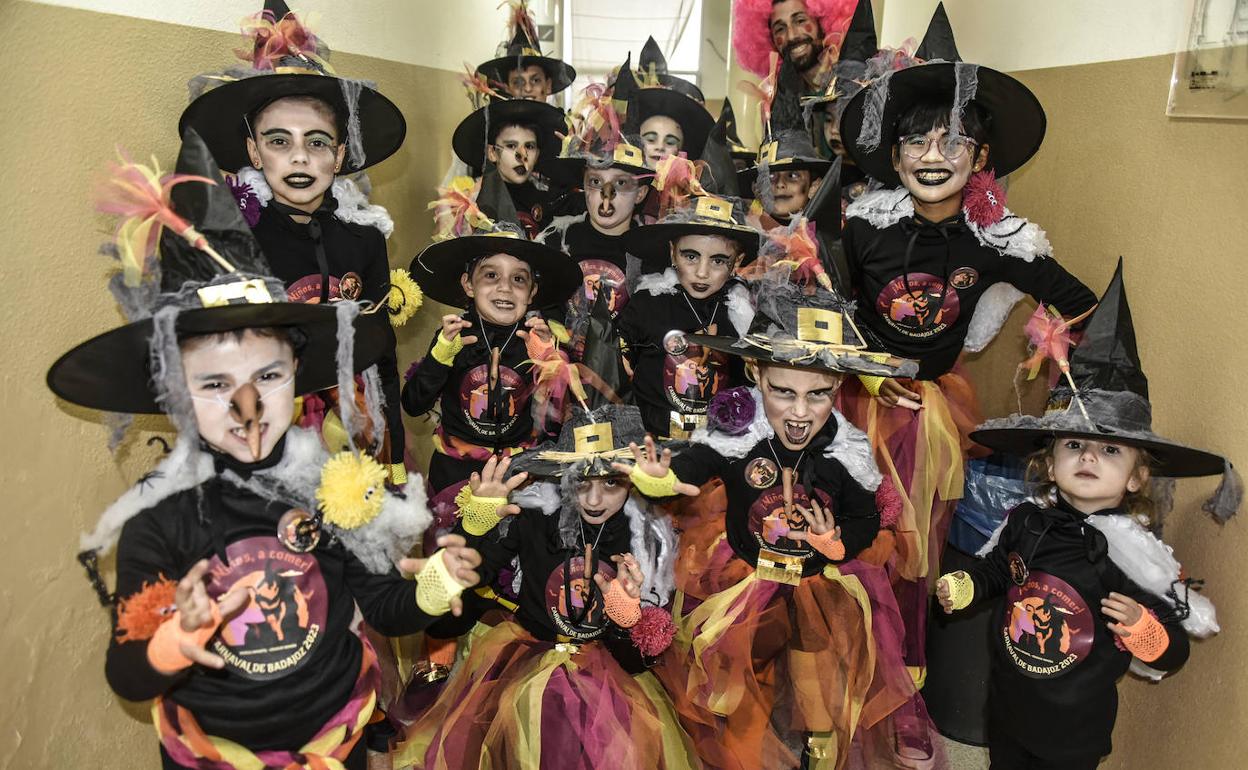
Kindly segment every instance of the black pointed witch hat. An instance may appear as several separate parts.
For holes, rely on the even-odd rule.
[[[1029,88],[1013,77],[987,67],[961,62],[943,4],[937,8],[917,56],[928,61],[877,79],[852,97],[841,116],[840,133],[846,151],[857,166],[872,177],[889,185],[900,185],[900,179],[891,162],[900,120],[914,104],[932,101],[947,103],[952,111],[973,102],[989,116],[986,129],[989,152],[988,165],[999,176],[1005,176],[1025,164],[1040,148],[1047,124],[1043,107]]]
[[[641,133],[641,128],[645,121],[656,116],[667,116],[680,126],[684,136],[681,149],[691,161],[699,159],[715,121],[702,103],[672,88],[660,85],[647,87],[637,80],[630,66],[632,53],[617,73],[614,87],[616,100],[625,100],[628,104],[623,133],[629,136]]]
[[[270,269],[226,185],[208,147],[193,130],[186,131],[176,168],[178,173],[196,175],[212,182],[190,181],[176,185],[170,195],[173,211],[191,226],[178,233],[166,226],[160,236],[160,292],[136,293],[146,299],[148,305],[139,309],[138,320],[85,341],[59,358],[48,371],[47,385],[59,398],[90,408],[123,413],[160,413],[162,409],[153,380],[154,315],[173,314],[177,338],[256,328],[279,327],[297,329],[299,366],[295,383],[296,393],[306,394],[338,384],[339,334],[354,334],[354,372],[372,365],[384,351],[383,336],[371,323],[389,323],[383,314],[357,317],[354,330],[340,328],[339,314],[333,306],[288,302],[280,280],[270,277]]]
[[[875,55],[879,48],[875,27],[875,22],[872,7],[870,0],[860,0],[857,4],[849,26],[843,38],[838,60],[865,61]]]
[[[477,170],[483,169],[486,163],[488,145],[497,138],[497,132],[508,125],[517,124],[532,127],[535,132],[539,149],[537,168],[545,172],[557,156],[560,148],[560,141],[557,134],[567,130],[564,112],[551,104],[526,99],[512,99],[499,101],[492,101],[465,117],[456,128],[452,137],[452,148],[458,158],[471,168]]]
[[[849,100],[861,87],[860,81],[866,76],[867,61],[876,55],[879,49],[874,17],[870,0],[859,0],[848,28],[843,38],[836,62],[823,75],[823,86],[816,94],[802,96],[803,105],[813,104],[822,105],[841,100]]]
[[[514,28],[510,41],[501,46],[499,55],[477,67],[477,72],[484,74],[495,88],[503,92],[512,71],[535,65],[540,67],[551,81],[551,95],[557,93],[569,87],[576,80],[576,70],[564,61],[547,56],[541,50],[536,28],[525,1],[514,5],[508,28]]]
[[[812,178],[821,178],[831,166],[831,161],[820,157],[814,147],[804,120],[800,101],[802,90],[801,78],[796,68],[786,57],[781,63],[777,78],[775,97],[771,105],[770,120],[764,122],[764,137],[755,160],[755,165],[738,173],[740,189],[753,191],[751,196],[766,197],[763,192],[755,189],[760,171],[775,173],[790,171],[810,171]]]
[[[219,166],[233,173],[249,164],[245,140],[253,134],[250,123],[261,109],[283,97],[311,96],[331,105],[336,114],[340,141],[348,145],[344,167],[346,172],[357,172],[381,162],[398,150],[406,135],[406,121],[398,107],[368,83],[337,76],[327,62],[329,51],[322,41],[304,27],[282,0],[267,0],[256,22],[255,42],[250,71],[235,70],[191,80],[211,87],[195,96],[179,118],[179,136],[193,128],[212,151]],[[264,31],[275,25],[293,25],[299,30],[281,36],[281,46],[272,42],[280,36]]]
[[[676,91],[700,103],[705,103],[705,96],[697,85],[686,79],[671,75],[668,70],[667,61],[654,37],[650,36],[642,48],[638,60],[638,67],[644,81],[654,80],[658,84]]]
[[[1078,437],[1134,446],[1149,450],[1156,462],[1156,474],[1169,477],[1184,477],[1223,474],[1227,463],[1222,456],[1183,445],[1160,436],[1152,431],[1152,409],[1148,397],[1148,387],[1138,353],[1131,314],[1124,287],[1121,258],[1111,283],[1085,326],[1083,337],[1070,356],[1069,369],[1077,391],[1061,380],[1051,393],[1044,416],[1017,414],[986,422],[970,435],[973,440],[997,451],[1027,455],[1057,437]]]
[[[730,152],[733,159],[752,161],[757,154],[743,144],[740,137],[734,110],[730,98],[725,98],[718,122],[723,124],[724,136]]]
[[[565,303],[582,281],[582,273],[578,263],[554,247],[527,239],[507,188],[496,168],[490,167],[483,176],[476,200],[477,207],[491,220],[488,227],[474,231],[470,234],[438,241],[425,248],[412,262],[409,269],[425,295],[443,304],[455,307],[466,307],[469,301],[461,285],[461,276],[468,275],[480,259],[495,254],[506,254],[529,264],[539,289],[530,304],[534,309]]]

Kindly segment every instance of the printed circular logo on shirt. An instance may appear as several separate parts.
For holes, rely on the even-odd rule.
[[[744,473],[747,482],[753,489],[766,489],[774,485],[779,477],[779,471],[775,462],[769,458],[759,457],[750,461],[745,468]]]
[[[950,285],[957,289],[967,289],[975,285],[978,281],[979,275],[977,269],[967,266],[957,268],[951,272],[949,280]]]
[[[488,365],[482,364],[468,371],[460,383],[460,404],[462,414],[473,429],[484,436],[496,436],[507,432],[516,421],[518,407],[524,396],[524,382],[515,371],[505,366],[499,365],[496,381],[491,382]]]
[[[703,414],[709,401],[721,387],[726,377],[727,358],[725,354],[689,343],[683,352],[676,354],[665,350],[663,376],[664,392],[669,404],[677,411],[684,413]],[[712,329],[709,334],[716,332]]]
[[[916,338],[928,338],[940,333],[959,318],[960,301],[952,282],[947,286],[942,278],[928,273],[911,273],[893,279],[881,291],[875,303],[876,312],[893,328],[908,336]]]
[[[289,301],[310,304],[319,304],[321,295],[321,274],[306,275],[287,286],[287,294]],[[328,295],[331,302],[342,299],[343,295],[340,289],[341,280],[332,274],[329,278],[329,291]],[[359,280],[354,273],[349,274]]]
[[[776,552],[805,558],[811,555],[812,550],[806,542],[788,539],[789,532],[806,531],[809,525],[797,508],[811,509],[810,497],[802,485],[795,482],[793,490],[793,506],[790,512],[785,511],[783,487],[775,486],[765,491],[754,501],[749,510],[748,527],[760,546]],[[825,512],[831,509],[831,498],[825,491],[817,490],[817,497]]]
[[[580,291],[574,294],[570,302],[574,310],[584,313],[591,312],[599,294],[603,294],[612,319],[620,312],[630,299],[625,273],[620,267],[605,259],[590,258],[581,260],[579,264],[583,275],[583,283]]]
[[[561,633],[574,639],[591,639],[601,634],[607,623],[603,598],[592,576],[585,576],[585,559],[583,554],[567,559],[550,574],[546,583],[545,595],[548,614]],[[597,571],[608,582],[615,578],[616,572],[610,563],[600,561]]]
[[[1085,600],[1065,581],[1044,572],[1031,572],[1022,586],[1010,585],[1006,595],[1006,604],[1002,622],[1001,636],[1007,655],[1021,673],[1032,678],[1051,678],[1063,675],[1083,661],[1090,653],[1094,636],[1094,624],[1099,621],[1090,611]]]
[[[274,536],[259,536],[231,543],[226,549],[228,565],[214,555],[210,563],[208,594],[215,600],[235,589],[252,589],[252,598],[239,614],[224,623],[208,645],[208,650],[223,657],[227,668],[250,680],[270,680],[285,676],[302,666],[319,640],[325,625],[328,599],[326,587],[316,558],[310,554],[289,551]]]

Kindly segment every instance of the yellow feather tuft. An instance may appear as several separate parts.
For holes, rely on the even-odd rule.
[[[344,529],[354,529],[369,523],[380,513],[384,499],[384,486],[387,476],[385,468],[370,456],[344,451],[332,456],[322,468],[321,482],[316,492],[316,498],[327,522]]]
[[[391,269],[390,278],[390,288],[386,300],[392,326],[400,327],[413,317],[422,305],[424,298],[423,293],[419,286],[412,278],[408,270],[401,268]]]

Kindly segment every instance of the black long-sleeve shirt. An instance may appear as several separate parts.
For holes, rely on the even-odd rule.
[[[1002,254],[978,241],[961,216],[936,226],[918,216],[906,217],[881,230],[863,218],[849,217],[841,239],[858,305],[855,318],[874,346],[920,362],[917,379],[932,380],[951,370],[961,352],[974,311],[986,289],[1002,281],[1069,316],[1077,316],[1096,304],[1096,295],[1052,258],[1038,256],[1030,261]],[[908,266],[904,258],[911,238],[915,239]]]
[[[395,573],[375,575],[340,544],[332,544],[324,533],[317,548],[307,554],[290,551],[277,539],[278,521],[289,509],[215,477],[198,488],[171,495],[130,519],[123,528],[117,551],[117,595],[123,600],[164,579],[180,580],[199,559],[210,559],[207,588],[210,598],[218,599],[234,587],[250,586],[256,591],[252,602],[237,616],[223,624],[206,648],[226,659],[225,669],[213,670],[193,666],[169,677],[158,672],[147,662],[148,639],[119,641],[115,632],[106,657],[106,675],[111,688],[123,699],[139,701],[162,695],[190,710],[207,734],[228,738],[252,750],[296,750],[307,742],[348,699],[361,668],[362,644],[350,626],[357,603],[366,621],[382,634],[398,636],[418,632],[433,620],[416,604],[415,584]],[[281,443],[270,458],[254,467],[225,462],[237,472],[272,466],[281,455]]]
[[[461,316],[473,325],[460,333],[464,336],[476,336],[476,341],[463,347],[448,367],[428,353],[402,391],[402,407],[414,416],[425,414],[437,404],[441,404],[441,426],[446,433],[474,445],[494,449],[504,449],[520,445],[533,438],[534,428],[530,398],[532,392],[531,371],[525,340],[514,332],[524,329],[522,320],[518,326],[501,327],[483,321],[474,309]],[[490,382],[491,347],[501,349],[497,383]],[[436,332],[430,350],[437,340]]]
[[[292,301],[322,303],[342,298],[365,300],[375,303],[384,302],[389,290],[389,263],[384,236],[376,228],[342,221],[335,216],[336,202],[327,192],[325,201],[313,216],[320,230],[325,264],[321,265],[310,225],[298,223],[272,203],[263,209],[253,231],[275,276],[286,284],[288,295]],[[377,362],[382,388],[386,402],[384,414],[390,438],[390,464],[403,463],[405,437],[399,400],[400,388],[394,332],[390,325],[381,323],[368,326],[376,333],[385,335],[384,355]],[[328,277],[328,287],[322,279],[323,274]]]
[[[709,446],[694,443],[673,458],[671,467],[680,481],[700,486],[716,476],[724,482],[727,495],[726,530],[727,538],[736,555],[752,565],[757,564],[760,548],[802,559],[804,577],[817,574],[829,560],[804,542],[782,538],[771,543],[765,536],[763,519],[771,514],[782,517],[791,530],[807,530],[807,524],[795,506],[810,509],[811,490],[825,510],[830,510],[841,530],[841,539],[845,549],[844,560],[851,559],[871,544],[879,530],[879,517],[874,496],[856,481],[838,460],[822,456],[824,449],[834,439],[837,428],[835,419],[830,419],[818,436],[801,452],[789,450],[777,439],[760,441],[742,458],[726,458]],[[796,468],[793,493],[794,512],[786,517],[784,509],[782,468]]]
[[[704,419],[709,401],[720,390],[741,384],[745,376],[741,358],[691,345],[681,352],[671,353],[664,346],[670,332],[705,333],[737,336],[748,330],[734,328],[729,316],[728,293],[735,282],[731,280],[719,292],[705,299],[694,299],[678,286],[675,293],[655,294],[643,289],[633,295],[619,317],[617,326],[623,343],[623,353],[633,369],[632,389],[647,431],[657,437],[683,438]]]
[[[1105,536],[1061,498],[1055,508],[1041,508],[1026,502],[1011,511],[995,548],[971,570],[975,603],[1005,596],[993,628],[993,650],[990,703],[993,721],[1035,755],[1058,760],[1072,755],[1109,754],[1118,701],[1116,683],[1129,669],[1132,655],[1116,646],[1100,603],[1111,591],[1130,596],[1165,620],[1170,610],[1163,601],[1133,583],[1108,557]],[[1163,624],[1169,639],[1168,649],[1148,666],[1161,671],[1175,670],[1187,660],[1190,643],[1180,623],[1172,621]],[[1028,574],[1020,587],[1011,577],[1011,562],[1022,560]],[[1098,512],[1121,515],[1120,509]]]

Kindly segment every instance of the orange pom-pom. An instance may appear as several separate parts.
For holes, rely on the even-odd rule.
[[[162,576],[156,583],[145,583],[141,589],[127,598],[120,599],[118,603],[116,636],[119,643],[150,640],[159,627],[175,610],[175,595],[177,583]]]

